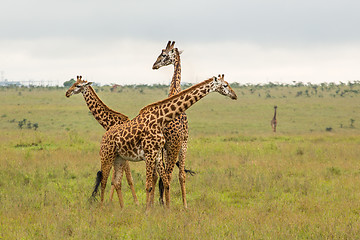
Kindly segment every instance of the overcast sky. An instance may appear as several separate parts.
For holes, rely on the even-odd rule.
[[[168,40],[176,40],[176,46],[185,52],[181,55],[182,65],[182,81],[196,83],[223,72],[228,82],[251,83],[281,82],[288,83],[295,81],[318,83],[323,82],[346,82],[360,79],[360,1],[339,0],[335,1],[259,0],[245,1],[241,0],[171,1],[113,1],[65,0],[61,1],[43,0],[0,0],[0,70],[8,81],[52,81],[60,84],[81,74],[88,80],[100,83],[137,84],[169,83],[173,72],[172,66],[156,70],[151,69],[153,63]]]

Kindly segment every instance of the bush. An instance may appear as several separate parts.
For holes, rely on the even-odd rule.
[[[68,80],[70,81],[66,81],[63,83],[64,87],[71,87],[76,81],[73,79]]]

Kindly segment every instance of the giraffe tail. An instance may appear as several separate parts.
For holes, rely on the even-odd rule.
[[[192,169],[188,169],[184,168],[185,173],[189,173],[192,177],[193,176],[197,173],[196,172],[191,170]],[[179,169],[179,161],[178,162],[177,160],[176,165]]]
[[[164,195],[164,187],[162,179],[160,177],[159,182],[159,192],[160,196],[159,199],[160,205],[164,205],[163,197]],[[188,169],[184,168],[185,173],[189,173],[192,177],[193,176],[197,173],[196,172],[191,170],[192,169]],[[176,165],[179,169],[179,161],[178,162],[177,160]]]
[[[162,205],[163,207],[164,203],[163,197],[164,195],[164,187],[162,179],[160,177],[159,182],[159,191],[160,195],[159,200],[160,205]]]
[[[94,189],[92,193],[91,198],[94,200],[96,200],[96,196],[98,192],[99,188],[102,178],[102,171],[98,171],[97,174],[96,181],[95,179]]]

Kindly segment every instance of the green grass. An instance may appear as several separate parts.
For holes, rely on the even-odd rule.
[[[239,98],[236,102],[213,93],[188,110],[190,136],[186,166],[197,172],[195,176],[187,176],[187,190],[188,210],[183,210],[177,169],[174,170],[171,192],[171,208],[165,211],[156,201],[154,208],[145,215],[145,163],[130,163],[140,206],[135,205],[125,179],[123,179],[124,210],[120,208],[117,198],[111,205],[108,199],[110,188],[108,184],[104,208],[88,201],[100,163],[98,154],[103,128],[93,119],[80,95],[64,98],[65,89],[0,89],[0,239],[356,239],[360,234],[360,136],[360,115],[359,96],[353,93],[341,96],[335,91],[348,89],[347,85],[335,87],[296,97],[297,92],[311,88],[305,86],[262,88],[252,86],[235,88]],[[97,93],[109,106],[131,117],[135,116],[141,107],[166,97],[166,89],[156,89],[144,88],[141,94],[139,89],[124,88],[121,93],[111,93],[107,87]],[[278,133],[272,134],[270,124],[274,105],[278,105]],[[24,119],[40,126],[37,130],[18,128],[18,122]],[[352,127],[350,119],[355,120]]]

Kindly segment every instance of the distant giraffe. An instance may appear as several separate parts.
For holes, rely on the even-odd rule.
[[[140,110],[140,113],[133,119],[121,125],[116,125],[112,127],[104,134],[100,148],[101,168],[97,175],[97,183],[92,194],[96,193],[101,182],[101,202],[103,203],[106,185],[110,170],[113,164],[115,171],[115,188],[117,191],[120,203],[122,200],[121,185],[119,181],[121,165],[127,160],[134,161],[140,161],[144,160],[146,164],[146,209],[148,210],[153,203],[153,192],[157,177],[154,173],[155,167],[163,180],[165,191],[166,206],[169,207],[169,184],[162,160],[159,156],[159,152],[163,147],[165,143],[165,138],[163,134],[163,130],[166,125],[195,103],[211,92],[215,91],[236,101],[237,97],[235,93],[224,79],[224,75],[217,77],[213,77],[189,88],[173,96],[166,99],[149,105]]]
[[[171,182],[171,177],[174,166],[177,161],[177,158],[179,158],[178,164],[179,168],[179,180],[181,188],[183,203],[184,207],[187,208],[185,183],[186,177],[184,169],[187,149],[188,135],[188,123],[186,114],[184,111],[164,128],[164,135],[166,140],[165,147],[166,172],[169,182]],[[176,48],[174,48],[175,42],[168,41],[166,48],[162,50],[160,54],[153,65],[153,69],[157,69],[172,64],[174,65],[174,71],[168,97],[173,96],[181,91],[181,65],[180,56],[181,52]],[[159,181],[160,201],[162,204],[163,202],[164,189],[161,177]]]
[[[271,126],[273,130],[273,132],[276,132],[277,122],[276,116],[277,106],[274,106],[274,115],[272,120],[271,121]]]

